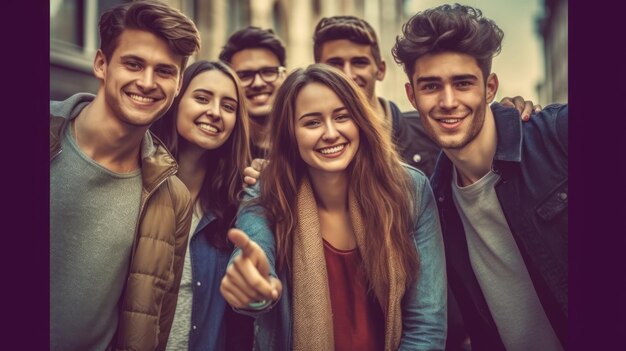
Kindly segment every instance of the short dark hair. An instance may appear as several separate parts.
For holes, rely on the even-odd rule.
[[[370,45],[372,54],[377,65],[382,62],[382,58],[377,36],[372,26],[366,21],[360,18],[352,16],[334,16],[323,18],[319,21],[314,31],[313,39],[314,45],[314,58],[315,62],[320,62],[321,58],[322,47],[327,41],[344,39],[359,44],[366,45]]]
[[[264,29],[253,26],[248,26],[233,33],[228,39],[225,45],[219,55],[219,59],[230,64],[233,56],[238,52],[245,49],[260,48],[265,48],[272,52],[278,59],[281,66],[286,66],[286,56],[285,47],[281,39],[276,35],[272,29]]]
[[[453,5],[444,5],[417,13],[404,24],[402,30],[402,36],[398,36],[392,51],[395,60],[398,64],[402,64],[405,72],[411,81],[414,71],[414,65],[417,59],[425,55],[449,51],[466,54],[475,58],[486,80],[491,71],[492,58],[500,52],[504,33],[492,20],[482,17],[482,12],[478,9],[458,4]]]
[[[178,10],[158,1],[150,0],[142,0],[116,6],[103,13],[99,20],[100,40],[100,49],[109,61],[119,42],[119,38],[125,29],[135,29],[149,32],[165,40],[172,51],[178,55],[183,56],[181,71],[185,68],[188,58],[200,49],[200,35],[193,21]]]

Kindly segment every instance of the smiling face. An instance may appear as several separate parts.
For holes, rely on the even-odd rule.
[[[450,52],[425,55],[416,60],[414,73],[410,83],[406,83],[406,93],[413,106],[418,110],[425,128],[432,139],[444,149],[461,149],[475,139],[481,131],[487,113],[491,113],[487,105],[493,100],[498,86],[498,81],[496,75],[491,73],[486,82],[475,58],[465,54]]]
[[[117,46],[108,61],[102,51],[98,50],[94,63],[94,74],[102,81],[99,93],[103,91],[106,114],[127,125],[139,127],[148,127],[166,112],[179,91],[181,83],[181,65],[184,58],[172,52],[164,40],[146,31],[127,29],[120,35]]]
[[[237,117],[237,93],[235,85],[229,76],[220,71],[214,69],[197,74],[192,80],[180,100],[176,122],[176,127],[179,134],[189,145],[196,146],[204,150],[217,149],[227,141],[234,129]]]
[[[348,166],[354,158],[359,147],[359,130],[345,105],[331,89],[320,83],[309,83],[301,89],[296,99],[295,120],[295,136],[297,141],[299,153],[303,160],[309,167],[309,174],[345,172]]]
[[[385,74],[385,64],[383,60],[378,65],[372,53],[372,48],[370,45],[360,44],[344,39],[326,41],[322,46],[320,57],[320,63],[328,64],[341,70],[357,84],[363,91],[370,102],[374,99],[376,81],[382,81]]]
[[[245,88],[246,105],[248,113],[251,117],[264,118],[268,116],[272,108],[277,90],[281,85],[285,78],[285,74],[281,73],[275,81],[267,83],[257,74],[250,85]],[[278,58],[270,50],[263,48],[252,48],[239,51],[232,56],[230,64],[233,69],[237,72],[244,71],[256,71],[264,68],[281,66]]]

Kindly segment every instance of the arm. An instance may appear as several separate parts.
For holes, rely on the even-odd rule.
[[[414,240],[418,253],[420,262],[418,279],[411,288],[407,290],[403,298],[403,333],[399,350],[444,350],[447,331],[447,283],[443,240],[436,205],[432,191],[426,177],[422,176],[417,179],[419,199],[418,216]]]
[[[220,287],[220,291],[228,303],[238,312],[254,316],[269,311],[279,299],[282,289],[282,284],[276,277],[274,265],[274,253],[275,247],[273,234],[270,230],[258,204],[248,205],[243,205],[237,219],[236,226],[243,230],[231,229],[228,235],[230,240],[234,243],[236,247],[232,254],[227,270]],[[254,196],[254,188],[249,187],[245,197]],[[266,300],[268,303],[255,306],[254,302]]]

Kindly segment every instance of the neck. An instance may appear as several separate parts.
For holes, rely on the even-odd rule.
[[[491,169],[497,146],[497,136],[494,117],[491,109],[487,106],[485,113],[485,121],[480,131],[476,137],[461,149],[443,149],[444,153],[450,158],[456,168],[460,186],[467,186],[473,184],[487,174]]]
[[[178,153],[178,161],[179,169],[177,175],[189,190],[192,199],[192,203],[196,203],[200,191],[207,172],[207,161],[205,155],[207,154],[206,150],[201,150],[193,148],[189,148],[181,147]]]
[[[336,173],[323,173],[310,170],[309,172],[309,176],[311,180],[311,185],[317,200],[319,208],[328,211],[346,211],[348,208],[348,178],[346,172]]]
[[[372,98],[370,100],[370,105],[375,112],[376,116],[380,118],[383,121],[387,120],[387,112],[380,99],[374,94]],[[391,118],[388,119],[391,120]]]
[[[250,131],[252,144],[257,147],[262,149],[267,150],[269,146],[268,133],[268,120],[267,116],[263,117],[250,117]]]
[[[98,94],[94,100],[82,110],[72,123],[77,143],[82,152],[104,167],[112,171],[120,173],[134,171],[140,167],[140,158],[141,144],[148,127],[133,127],[118,120],[105,106],[102,95]]]

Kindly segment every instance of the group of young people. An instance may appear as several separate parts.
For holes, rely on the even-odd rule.
[[[418,13],[407,22],[392,51],[408,76],[405,93],[421,117],[412,120],[404,117],[394,103],[376,95],[375,84],[384,78],[385,68],[375,32],[365,20],[350,16],[323,18],[313,34],[315,64],[287,72],[285,48],[273,31],[249,26],[231,35],[216,61],[198,60],[186,66],[200,44],[198,29],[183,13],[157,1],[143,0],[109,9],[99,21],[101,43],[92,68],[101,85],[95,95],[83,93],[50,104],[50,245],[50,346],[55,350],[445,350],[448,333],[448,284],[457,301],[474,350],[560,350],[567,347],[567,105],[550,105],[540,110],[520,97],[494,104],[499,79],[491,70],[491,59],[500,51],[503,32],[476,8],[448,4]]]

